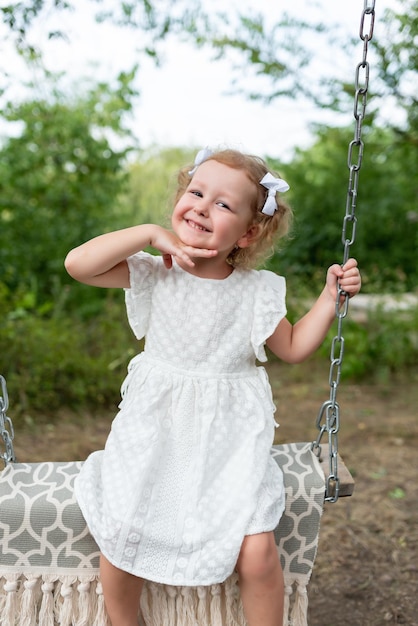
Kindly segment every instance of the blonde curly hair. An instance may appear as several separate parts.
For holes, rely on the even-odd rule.
[[[261,212],[268,194],[268,190],[260,184],[260,180],[270,171],[262,158],[231,149],[224,149],[212,153],[206,160],[214,160],[231,168],[243,170],[254,185],[255,193],[250,205],[253,215],[253,220],[250,226],[257,226],[255,233],[249,246],[244,248],[235,248],[228,256],[227,261],[232,267],[249,268],[254,268],[273,254],[278,240],[286,236],[289,232],[292,220],[292,209],[281,199],[280,194],[276,194],[277,209],[272,217]],[[194,167],[190,165],[179,170],[177,181],[177,189],[175,199],[175,205],[187,189],[191,179],[190,170]],[[273,171],[273,175],[278,176]]]

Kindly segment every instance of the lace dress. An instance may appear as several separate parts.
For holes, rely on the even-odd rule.
[[[95,452],[88,457],[76,482],[76,495],[90,530],[105,557],[117,567],[145,579],[173,585],[209,585],[224,581],[234,570],[244,536],[275,529],[284,509],[284,491],[281,471],[270,455],[275,423],[271,390],[264,367],[256,366],[256,360],[265,361],[264,343],[285,314],[285,281],[271,272],[235,269],[225,280],[202,279],[186,272],[176,265],[168,271],[160,258],[141,252],[129,258],[131,288],[125,291],[128,319],[137,338],[146,337],[144,350],[130,361],[127,376],[122,386],[122,399],[104,450]]]

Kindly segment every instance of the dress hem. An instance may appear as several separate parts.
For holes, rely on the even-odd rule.
[[[228,573],[220,578],[208,580],[204,582],[200,581],[199,582],[190,580],[175,581],[158,576],[151,576],[141,574],[139,569],[133,568],[123,568],[115,562],[115,560],[104,550],[100,546],[99,542],[90,528],[84,515],[85,505],[82,496],[77,497],[77,489],[75,486],[75,493],[77,501],[89,531],[96,543],[98,547],[100,554],[104,556],[109,563],[118,569],[141,579],[154,583],[175,586],[192,587],[205,586],[203,587],[224,583],[235,571],[237,560]],[[242,543],[246,537],[270,532],[274,532],[283,514],[285,508],[284,506],[275,524],[262,530],[252,530],[243,535]]]
[[[109,563],[118,569],[145,581],[172,586],[181,587],[201,587],[199,586],[209,587],[213,585],[224,583],[235,571],[235,565],[227,575],[217,579],[212,579],[207,582],[186,581],[188,580],[176,581],[170,580],[163,577],[144,575],[138,573],[138,569],[134,571],[126,568],[122,568],[114,562],[110,556],[100,549],[100,553],[109,561]]]
[[[130,569],[122,568],[103,550],[99,547],[100,553],[116,568],[143,580],[155,583],[179,587],[197,587],[201,586],[208,587],[214,585],[223,583],[235,572],[236,562],[230,571],[224,576],[218,579],[211,579],[207,582],[182,580],[183,581],[174,581],[157,576],[141,575],[143,574],[138,573],[139,570],[132,568]],[[277,525],[273,527],[265,530],[248,533],[243,537],[243,541],[246,536],[252,536],[270,532],[274,532]]]

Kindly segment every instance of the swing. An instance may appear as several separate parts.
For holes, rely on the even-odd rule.
[[[0,474],[0,626],[106,626],[110,624],[106,614],[99,574],[99,550],[88,530],[74,496],[73,485],[82,463],[78,461],[64,462],[16,463],[13,447],[14,432],[12,421],[7,415],[8,397],[5,379],[0,375],[0,433],[4,449],[0,456],[6,466]],[[340,425],[340,414],[337,396],[344,353],[343,320],[348,312],[348,296],[340,311],[339,300],[344,293],[339,287],[336,303],[337,333],[331,344],[329,381],[331,397],[321,405],[316,421],[318,436],[314,442],[273,445],[272,455],[283,471],[286,496],[286,508],[275,534],[285,580],[284,626],[307,626],[307,589],[317,551],[320,522],[324,501],[335,503],[339,497],[352,495],[354,482],[338,453],[338,433]],[[141,624],[145,626],[245,626],[239,593],[238,578],[234,573],[226,582],[208,587],[177,587],[146,582],[141,597]],[[375,14],[375,0],[371,0],[371,7],[365,0],[360,25],[360,37],[364,43],[362,60],[357,66],[355,84],[355,133],[348,150],[349,183],[342,232],[345,264],[351,246],[354,242],[357,219],[355,215],[359,172],[361,166],[364,146],[361,135],[368,90],[368,42],[372,39]],[[371,16],[369,33],[364,32],[365,15]],[[321,442],[326,432],[328,439],[326,445]],[[360,86],[360,71],[366,73]],[[357,150],[357,163],[352,161]]]

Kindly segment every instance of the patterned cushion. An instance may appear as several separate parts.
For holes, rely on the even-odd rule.
[[[8,465],[0,475],[0,624],[32,626],[48,615],[52,626],[54,619],[63,626],[82,624],[90,626],[105,626],[106,620],[100,582],[98,578],[99,554],[98,547],[89,533],[73,494],[73,483],[82,462],[46,462],[32,464],[18,463]],[[284,573],[286,589],[286,622],[290,613],[293,626],[305,626],[307,605],[306,592],[317,550],[319,527],[324,497],[324,476],[317,457],[311,452],[309,442],[274,446],[271,453],[284,472],[286,495],[286,510],[275,533]],[[194,623],[220,626],[227,621],[238,626],[244,623],[239,598],[237,578],[234,574],[222,585],[200,588],[183,588],[146,583],[141,602],[143,617],[147,625],[165,622],[173,626],[186,624],[191,607],[200,612]],[[296,593],[291,608],[289,599],[295,587]]]

